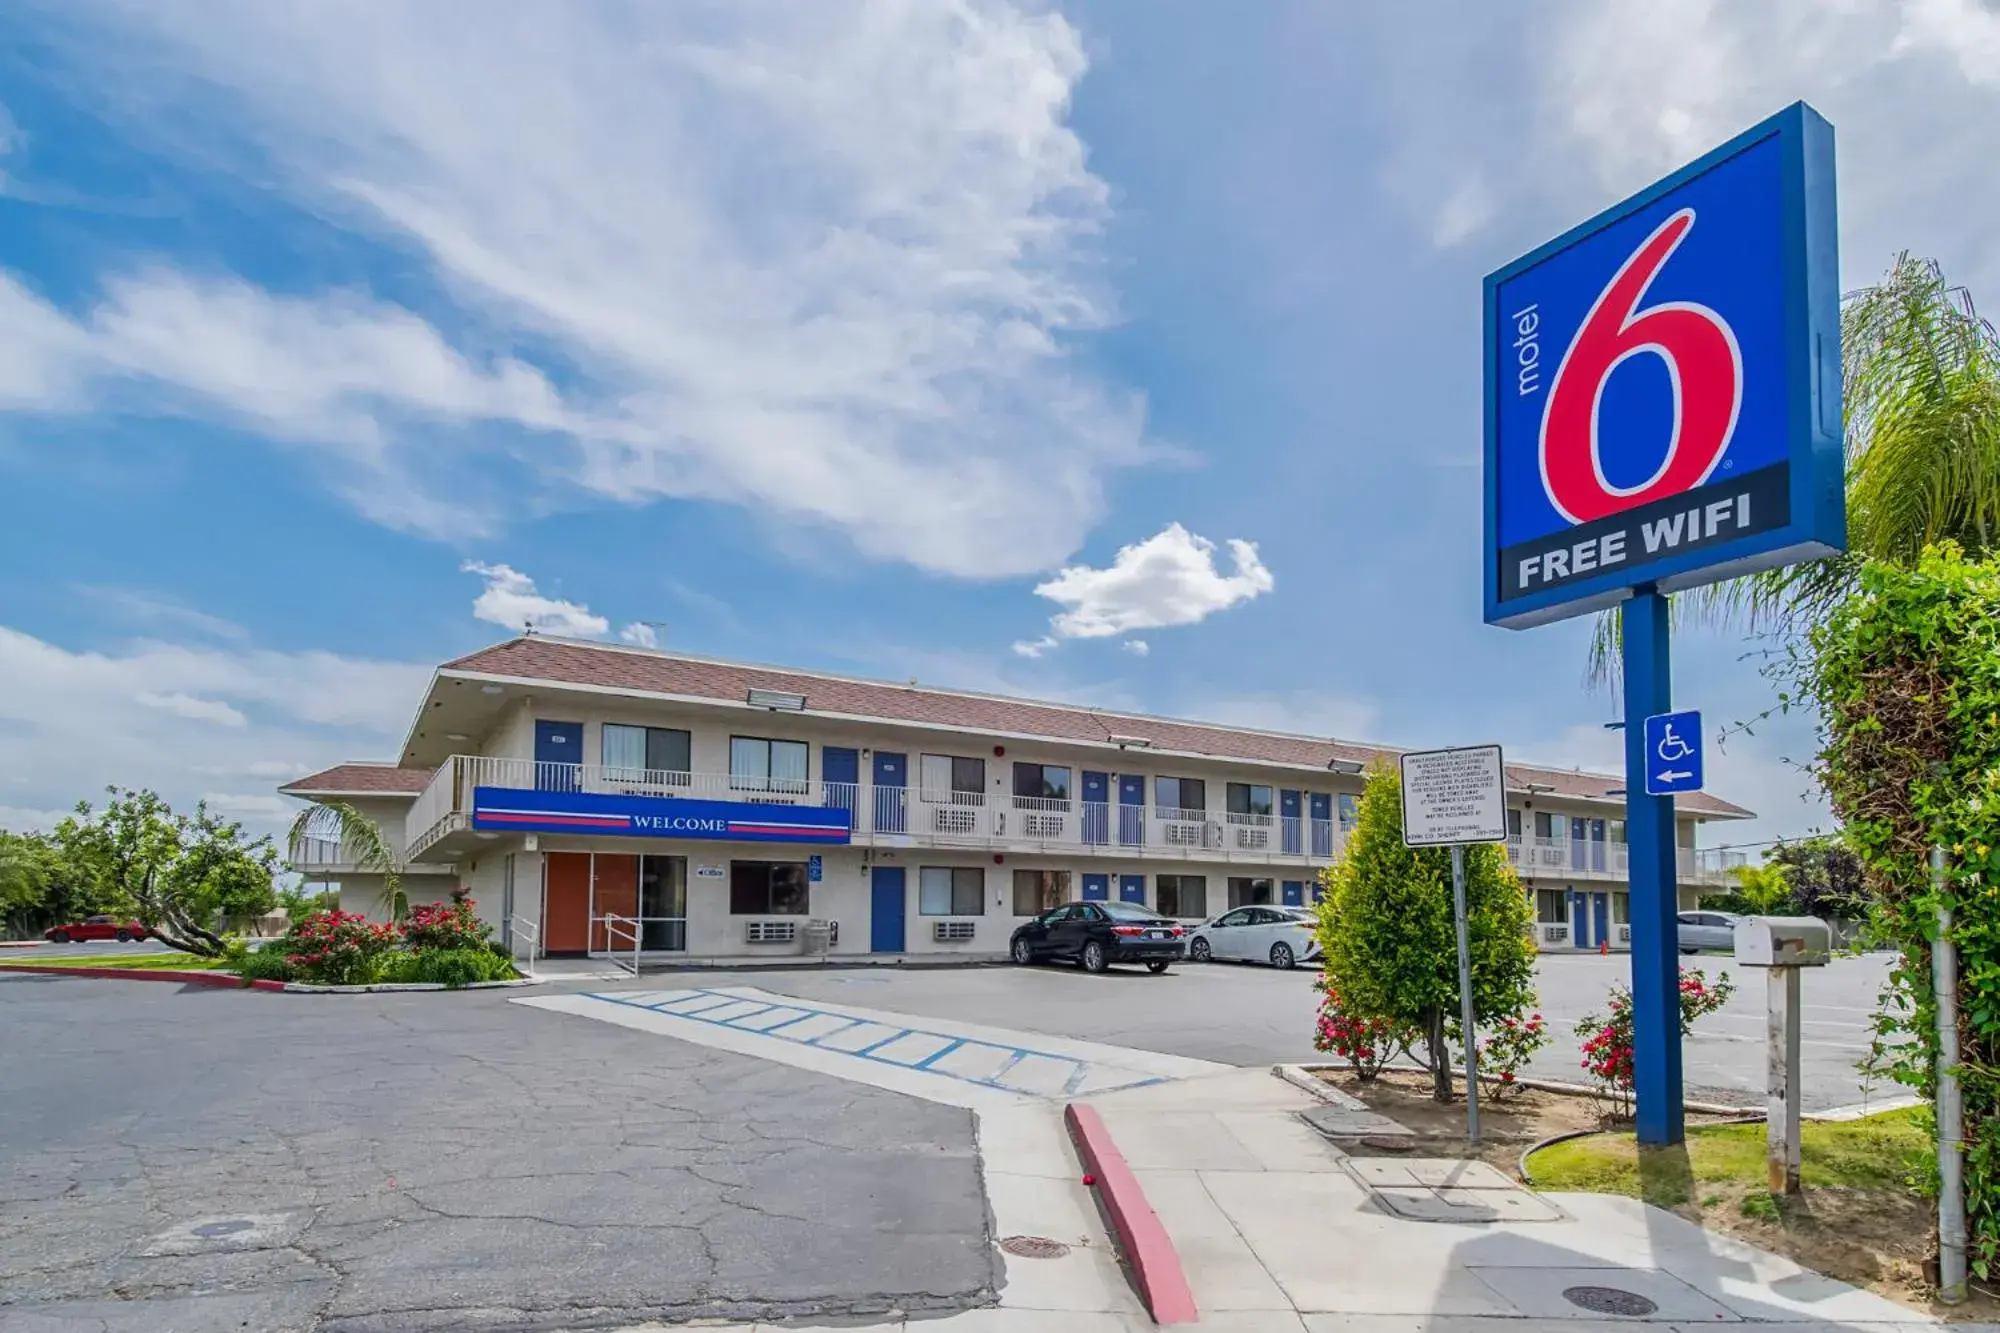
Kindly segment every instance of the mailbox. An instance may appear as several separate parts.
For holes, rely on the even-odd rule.
[[[1827,965],[1831,947],[1831,931],[1824,922],[1812,917],[1760,917],[1739,918],[1734,928],[1734,959],[1741,965],[1754,967],[1783,968]]]

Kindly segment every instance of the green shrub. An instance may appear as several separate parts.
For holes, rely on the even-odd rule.
[[[419,955],[406,950],[398,950],[384,955],[377,960],[370,981],[377,984],[409,984],[428,980],[419,974]]]
[[[415,960],[411,980],[456,987],[481,982],[512,979],[515,974],[512,964],[484,947],[425,951],[409,956]]]
[[[239,941],[231,941],[231,946],[225,953],[224,967],[246,980],[292,981],[296,979],[296,970],[291,963],[283,946],[276,943],[261,949],[249,949]]]
[[[314,913],[295,926],[282,945],[300,980],[323,984],[361,984],[373,980],[380,958],[395,948],[398,936],[395,926],[370,922],[364,915],[335,910]]]

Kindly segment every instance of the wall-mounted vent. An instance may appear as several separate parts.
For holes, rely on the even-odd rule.
[[[806,696],[796,693],[768,689],[752,688],[747,691],[747,701],[751,706],[784,711],[803,711],[806,704]]]
[[[749,944],[789,944],[796,940],[796,923],[789,921],[763,920],[752,920],[745,923],[745,941]]]
[[[940,920],[933,923],[933,937],[936,942],[967,942],[975,939],[976,923],[969,920]]]

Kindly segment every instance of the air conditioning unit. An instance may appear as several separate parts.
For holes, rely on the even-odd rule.
[[[1254,850],[1261,850],[1269,847],[1269,828],[1238,826],[1236,832],[1236,843],[1239,848]]]
[[[1025,835],[1030,838],[1039,839],[1055,839],[1063,836],[1064,816],[1057,814],[1030,814],[1025,815]]]
[[[1164,839],[1167,845],[1197,847],[1203,844],[1203,829],[1200,823],[1173,822],[1164,825]]]
[[[750,944],[790,944],[796,940],[797,927],[795,922],[772,920],[753,920],[745,922],[745,943]]]
[[[1629,944],[1631,941],[1631,929],[1629,925],[1619,925],[1617,929],[1618,942],[1624,944]]]
[[[1550,944],[1563,944],[1569,941],[1569,928],[1564,925],[1545,925],[1542,932],[1544,942]]]
[[[933,937],[935,942],[968,942],[975,938],[976,923],[969,920],[940,920],[933,923]]]
[[[971,808],[938,808],[934,812],[934,829],[937,833],[955,835],[971,835],[975,830],[977,811]]]

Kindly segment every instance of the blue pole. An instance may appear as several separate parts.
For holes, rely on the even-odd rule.
[[[1653,1146],[1680,1143],[1684,1137],[1681,1035],[1679,1019],[1678,876],[1673,798],[1645,795],[1645,717],[1671,710],[1668,599],[1648,586],[1623,603],[1621,636],[1624,700],[1636,1117],[1638,1143]]]

